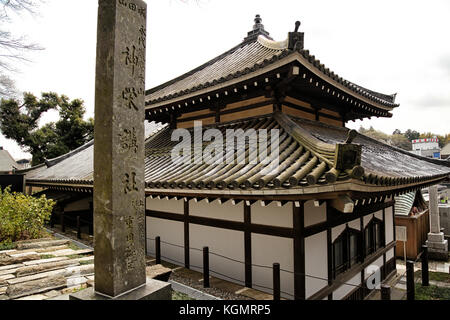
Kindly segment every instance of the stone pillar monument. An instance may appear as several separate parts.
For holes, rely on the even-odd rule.
[[[428,254],[431,259],[448,261],[448,241],[444,237],[444,233],[440,229],[440,220],[438,202],[438,193],[437,186],[430,186],[429,189],[429,205],[430,227],[430,232],[428,235],[428,240],[425,242],[428,247]]]
[[[145,244],[145,196],[144,163],[145,149],[144,145],[145,93],[146,20],[147,14],[146,2],[140,0],[99,0],[98,21],[95,111],[94,146],[94,230],[95,252],[95,290],[91,288],[72,295],[70,299],[133,299],[170,299],[170,284],[146,279]]]

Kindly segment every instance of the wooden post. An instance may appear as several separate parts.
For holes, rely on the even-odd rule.
[[[273,300],[280,300],[281,291],[280,286],[280,264],[278,263],[274,263],[273,266]]]
[[[55,221],[53,220],[55,220],[54,217],[54,213],[52,213],[50,219],[50,227],[53,228],[54,228]]]
[[[425,245],[423,245],[422,248],[423,250],[421,258],[422,268],[422,286],[429,286],[429,276],[428,257],[428,247]]]
[[[189,201],[184,201],[184,250],[185,264],[185,268],[188,269],[190,268],[190,238],[189,217]]]
[[[245,286],[248,288],[252,288],[252,245],[252,235],[250,230],[251,222],[251,207],[244,203],[244,222],[245,226],[244,237],[244,241],[245,263]]]
[[[156,265],[161,264],[161,241],[159,236],[155,238],[155,251]]]
[[[80,239],[81,239],[81,226],[80,217],[78,214],[77,219],[77,238]]]
[[[382,286],[381,284],[381,300],[391,300],[391,287],[383,284]]]
[[[91,223],[89,223],[88,227],[89,225],[89,234],[92,235],[93,235],[94,231],[94,230],[93,226],[94,228],[93,222]]]
[[[296,207],[294,202],[293,205],[293,214],[294,244],[294,300],[305,300],[306,292],[305,267],[305,249],[304,226],[304,203],[302,202],[299,207]]]
[[[63,232],[65,232],[64,215],[64,212],[61,212],[60,218],[61,230]]]
[[[210,287],[209,274],[209,249],[208,247],[204,247],[203,250],[203,274],[204,280],[203,282],[204,288],[208,288]]]
[[[408,260],[406,264],[407,272],[407,300],[411,301],[415,300],[415,293],[414,274],[414,262]]]

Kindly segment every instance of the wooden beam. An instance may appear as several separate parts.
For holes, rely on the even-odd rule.
[[[185,222],[187,219],[189,223],[200,225],[231,230],[240,231],[245,231],[247,226],[242,222],[232,221],[226,220],[209,218],[189,215],[188,217],[182,214],[177,214],[150,210],[146,210],[146,215],[150,217],[168,220],[172,221]],[[261,234],[280,237],[292,239],[294,236],[294,232],[292,228],[280,227],[268,225],[251,224],[249,229],[252,233]]]
[[[368,205],[355,208],[352,214],[344,214],[338,211],[330,206],[332,219],[328,221],[316,224],[305,228],[304,232],[306,237],[325,231],[328,227],[332,228],[359,218],[364,216],[394,205],[394,201],[390,201],[390,202],[374,204],[375,205]]]
[[[346,196],[339,196],[339,197],[330,201],[330,205],[337,210],[344,213],[352,213],[355,207],[353,200],[350,197]]]

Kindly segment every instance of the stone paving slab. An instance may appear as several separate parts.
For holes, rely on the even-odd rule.
[[[33,295],[20,298],[14,300],[44,300],[48,299],[48,297],[42,294],[36,294],[38,295]]]
[[[13,274],[21,267],[19,266],[18,268],[14,268],[6,270],[0,271],[0,276],[11,274]]]
[[[22,264],[14,264],[12,265],[8,265],[0,267],[0,272],[6,270],[13,269],[24,265]]]
[[[29,243],[18,244],[16,249],[19,250],[27,249],[44,248],[62,245],[65,245],[70,244],[70,240],[53,240],[49,241],[45,241]]]
[[[257,300],[273,300],[273,296],[269,294],[253,289],[249,288],[245,288],[234,292],[237,294],[241,295]]]
[[[89,249],[78,250],[68,249],[64,249],[66,250],[62,250],[54,252],[51,254],[57,257],[69,256],[74,255],[83,255],[93,253],[93,250]]]
[[[37,255],[37,253],[36,251],[24,252],[24,253],[19,251],[20,253],[17,252],[6,254],[12,258],[18,258],[22,257],[33,256]]]
[[[26,266],[37,265],[46,263],[55,262],[66,260],[70,259],[67,257],[57,257],[55,258],[43,259],[30,261],[22,263]]]
[[[62,275],[64,275],[66,271],[65,269],[60,269],[62,270],[55,270],[36,274],[22,277],[14,278],[6,281],[10,285],[14,285],[20,283],[29,282],[53,276]]]

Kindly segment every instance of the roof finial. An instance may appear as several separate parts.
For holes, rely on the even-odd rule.
[[[262,24],[262,19],[259,14],[256,14],[255,19],[254,18],[255,25],[253,27],[254,30],[261,29],[259,28],[264,28],[264,26]]]
[[[301,22],[300,21],[296,21],[295,26],[295,31],[293,32],[298,32],[300,25],[301,27]]]
[[[248,34],[244,41],[252,41],[256,40],[259,35],[263,35],[268,38],[272,40],[272,38],[270,37],[268,32],[264,29],[264,25],[262,23],[262,19],[260,15],[256,13],[254,21],[255,23],[252,31],[248,32]]]

